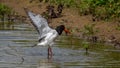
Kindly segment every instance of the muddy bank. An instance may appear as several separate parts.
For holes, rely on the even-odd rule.
[[[57,18],[53,18],[49,24],[52,28],[56,28],[55,27],[60,24],[64,24],[66,27],[67,28],[71,31],[71,34],[77,36],[81,38],[83,37],[84,29],[85,27],[83,26],[91,24],[95,24],[95,27],[93,29],[98,31],[93,35],[98,37],[98,40],[106,41],[110,41],[108,40],[112,37],[110,36],[114,36],[117,40],[119,43],[120,41],[120,37],[119,22],[113,22],[115,21],[110,22],[100,21],[93,21],[92,16],[90,15],[84,16],[80,16],[80,15],[77,11],[76,9],[72,8],[66,8],[64,7],[61,15],[62,15],[61,17]],[[24,13],[23,7],[27,7],[34,12],[37,13],[41,14],[46,11],[46,6],[50,5],[47,3],[40,3],[36,0],[35,2],[31,3],[28,1],[21,0],[19,1],[13,0],[9,1],[5,0],[1,0],[1,3],[3,3],[9,6],[10,7],[16,12],[20,15],[22,16],[26,16],[25,11]],[[56,7],[58,6],[55,6],[55,11],[57,11]],[[27,22],[30,23],[30,22],[31,21]]]

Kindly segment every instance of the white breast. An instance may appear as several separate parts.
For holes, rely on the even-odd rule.
[[[53,42],[56,38],[58,35],[57,31],[55,30],[53,30],[51,31],[46,34],[45,35],[44,41],[43,39],[40,43],[36,44],[38,45],[42,45],[43,46],[50,45],[51,46]]]

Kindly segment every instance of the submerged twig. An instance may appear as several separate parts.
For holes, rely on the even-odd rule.
[[[15,51],[17,54],[11,54],[7,52],[7,53],[11,55],[18,56],[20,57],[22,61],[18,64],[23,64],[24,60],[24,57],[19,55],[22,55],[17,51],[18,50],[8,44],[8,47]]]

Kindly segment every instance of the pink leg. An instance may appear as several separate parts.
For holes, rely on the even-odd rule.
[[[53,56],[52,51],[52,50],[50,46],[48,48],[48,59],[52,58],[52,54]]]

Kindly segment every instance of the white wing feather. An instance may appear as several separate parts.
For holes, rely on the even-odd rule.
[[[45,34],[46,34],[50,31],[54,29],[51,29],[48,25],[48,24],[47,20],[40,15],[39,14],[37,15],[29,11],[28,10],[28,15],[32,21],[32,23],[35,27],[40,35],[40,38],[43,38]]]

